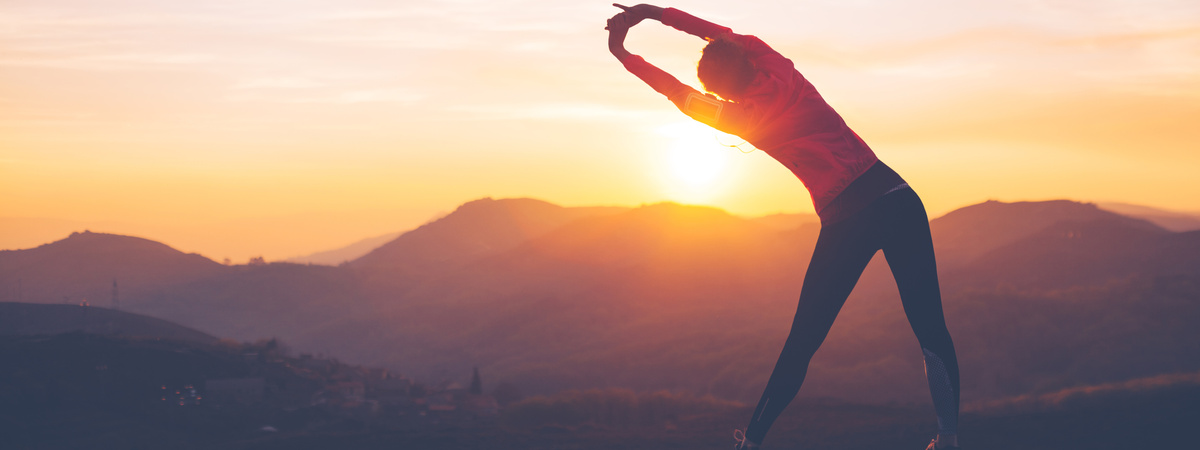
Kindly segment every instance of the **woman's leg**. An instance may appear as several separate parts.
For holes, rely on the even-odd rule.
[[[939,425],[939,439],[951,439],[956,436],[959,406],[959,370],[953,342],[945,324],[937,275],[935,256],[926,212],[918,196],[909,188],[887,196],[888,229],[882,248],[897,284],[906,316],[918,340],[925,358],[926,373]]]
[[[825,338],[841,308],[870,260],[878,249],[878,240],[870,232],[872,223],[864,217],[865,211],[851,218],[822,228],[805,276],[796,314],[788,337],[746,431],[746,439],[759,445],[773,423],[798,392],[803,382],[810,360]]]

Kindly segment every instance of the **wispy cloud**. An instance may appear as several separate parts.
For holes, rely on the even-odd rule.
[[[558,120],[579,121],[602,120],[636,120],[662,114],[661,110],[645,110],[621,108],[608,104],[584,103],[535,103],[533,104],[499,105],[492,104],[476,105],[458,105],[445,108],[451,112],[472,114],[475,119],[492,120],[526,120],[531,119],[560,121]]]
[[[301,89],[321,87],[328,85],[326,83],[306,78],[298,77],[259,77],[241,80],[232,87],[235,89]]]
[[[228,102],[255,102],[272,103],[349,105],[374,103],[413,104],[426,98],[427,94],[410,89],[402,88],[352,89],[347,90],[331,87],[315,86],[311,89],[306,86],[301,87],[277,86],[256,86],[252,88],[244,88],[225,95],[222,99]]]
[[[294,99],[294,103],[328,103],[345,104],[368,103],[411,103],[421,100],[426,95],[411,90],[400,88],[391,88],[387,89],[352,90],[324,96],[306,97]]]

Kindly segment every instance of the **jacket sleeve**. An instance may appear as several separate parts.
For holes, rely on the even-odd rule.
[[[714,96],[702,93],[679,81],[673,76],[647,62],[639,56],[631,55],[622,61],[625,68],[642,80],[655,90],[673,102],[681,112],[698,121],[724,132],[744,137],[750,131],[749,126],[752,121],[752,113],[741,104],[722,100]]]
[[[715,39],[723,34],[732,33],[731,29],[696,17],[675,8],[666,8],[663,12],[661,23],[692,35],[708,40]]]
[[[715,39],[724,35],[738,42],[746,49],[748,56],[754,60],[757,67],[761,69],[776,72],[781,76],[786,76],[793,68],[792,63],[760,39],[751,35],[742,35],[733,33],[731,29],[696,17],[677,9],[669,8],[664,10],[661,22],[678,30],[709,40]]]

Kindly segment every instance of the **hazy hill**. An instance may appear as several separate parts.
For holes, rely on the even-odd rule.
[[[963,271],[958,281],[976,284],[1006,283],[1027,288],[1064,288],[1074,286],[1102,285],[1109,280],[1124,278],[1133,275],[1159,275],[1166,268],[1158,264],[1158,260],[1180,249],[1165,248],[1172,240],[1174,234],[1148,222],[1121,217],[1081,221],[1070,220],[1058,222],[1010,244],[990,251],[972,261]]]
[[[507,199],[495,200],[487,198],[462,204],[455,212],[431,221],[401,240],[396,239],[410,232],[396,232],[361,240],[344,247],[287,259],[290,263],[334,265],[360,259],[371,253],[377,252],[359,264],[363,266],[420,266],[426,264],[454,263],[458,259],[469,258],[478,252],[486,253],[494,248],[506,248],[533,235],[544,232],[576,217],[616,213],[626,208],[602,207],[564,208],[535,199]],[[451,249],[461,252],[459,256],[450,256]]]
[[[131,299],[127,302],[129,309],[203,330],[221,337],[249,341],[261,338],[280,337],[288,341],[308,342],[298,337],[315,332],[346,317],[369,312],[370,303],[361,292],[360,284],[353,273],[343,268],[327,266],[273,263],[262,265],[236,266],[218,275],[195,281],[166,287],[151,294]],[[314,343],[305,350],[328,352],[328,346],[322,343]],[[339,347],[356,347],[354,342],[338,342]]]
[[[468,202],[452,214],[404,234],[360,259],[339,267],[279,264],[227,267],[121,300],[132,309],[241,341],[276,336],[302,351],[321,351],[353,362],[387,366],[430,380],[446,373],[466,373],[476,364],[493,380],[517,382],[527,392],[552,392],[561,388],[614,387],[682,389],[750,402],[758,394],[786,334],[819,226],[780,227],[707,208],[663,203],[631,209],[575,209],[529,199]],[[962,354],[965,398],[970,401],[1068,388],[1083,383],[1107,383],[1171,372],[1200,370],[1200,260],[1200,232],[1175,233],[1083,203],[1056,201],[1011,203],[991,202],[960,209],[932,222],[947,315]],[[875,258],[812,365],[803,395],[844,397],[860,401],[922,401],[927,398],[920,355],[881,257]]]
[[[755,223],[781,231],[787,231],[794,230],[802,226],[812,224],[820,224],[819,217],[815,214],[801,214],[779,213],[765,216],[750,218]]]
[[[551,230],[580,217],[609,214],[619,211],[624,208],[566,208],[536,199],[500,199],[485,198],[466,203],[458,207],[453,213],[408,232],[353,261],[349,265],[365,278],[390,289],[399,290],[418,282],[420,278],[470,261],[488,255],[508,250],[531,238]]]
[[[368,253],[393,240],[402,234],[400,231],[383,235],[360,240],[344,247],[286,259],[285,262],[301,264],[311,264],[336,265],[356,259]]]
[[[1092,204],[1075,202],[1067,200],[1004,203],[996,201],[989,201],[955,210],[931,221],[931,230],[935,238],[936,249],[939,253],[939,266],[950,267],[965,263],[997,248],[1029,236],[1061,221],[1083,222],[1101,219],[1118,219],[1124,217],[1114,213],[1101,210]]]
[[[606,216],[580,219],[505,252],[481,259],[411,289],[401,301],[389,303],[381,316],[357,321],[344,330],[328,329],[318,340],[340,340],[338,333],[353,333],[378,361],[398,365],[405,373],[456,371],[468,360],[487,365],[495,375],[516,380],[536,380],[541,390],[583,386],[622,386],[645,389],[658,385],[669,364],[685,374],[695,364],[673,357],[689,355],[711,338],[687,342],[690,337],[704,336],[713,326],[725,327],[792,295],[780,287],[784,270],[776,265],[789,259],[793,249],[778,245],[795,239],[713,208],[658,204]],[[702,353],[711,364],[725,364],[720,352]],[[727,342],[731,348],[749,344],[744,340]]]
[[[29,249],[0,251],[0,300],[45,303],[63,303],[65,298],[76,304],[86,298],[90,303],[107,306],[111,302],[113,282],[118,282],[119,293],[122,298],[141,295],[164,287],[193,281],[225,272],[228,268],[197,254],[185,254],[161,243],[141,238],[84,231],[55,242]]]
[[[0,249],[18,249],[29,248],[61,238],[73,231],[87,228],[87,224],[76,221],[57,219],[33,218],[0,217]]]
[[[1113,202],[1098,203],[1100,208],[1120,214],[1149,221],[1167,230],[1178,232],[1182,232],[1200,230],[1200,213],[1189,213],[1166,210],[1138,205]]]
[[[587,386],[626,386],[638,388],[680,388],[744,399],[760,388],[786,332],[817,228],[810,227],[782,233],[711,209],[663,204],[600,218],[581,219],[519,246],[426,280],[375,318],[351,321],[356,343],[367,338],[372,363],[399,364],[405,371],[455,371],[476,361],[493,373],[545,389]],[[963,357],[967,382],[981,398],[1068,387],[1073,379],[1107,382],[1169,370],[1195,370],[1200,363],[1200,348],[1184,344],[1167,345],[1161,353],[1144,354],[1133,343],[1104,352],[1095,342],[1146,341],[1153,335],[1194,342],[1196,332],[1178,321],[1182,317],[1200,319],[1199,291],[1191,282],[1200,272],[1194,263],[1200,235],[1171,233],[1150,224],[1097,209],[1094,205],[1059,201],[1009,204],[993,202],[966,208],[934,221],[935,238],[940,257],[960,264],[943,264],[947,311],[952,323],[976,323],[959,334],[969,352]],[[882,259],[877,257],[810,370],[808,394],[870,399],[918,400],[923,396],[920,359]],[[325,329],[320,340],[337,341],[342,329]],[[1126,368],[1121,358],[1138,358],[1145,364]],[[1013,347],[1043,350],[1028,355],[1009,350]],[[1107,326],[1100,328],[1077,317],[1091,317]],[[1037,355],[1056,354],[1054,365]],[[1074,340],[1048,337],[1076,333]],[[1078,355],[1088,355],[1088,363],[1074,362]]]
[[[138,314],[104,308],[70,305],[0,302],[0,335],[51,335],[74,332],[119,336],[158,338],[201,343],[215,343],[217,338],[202,332],[163,320]]]

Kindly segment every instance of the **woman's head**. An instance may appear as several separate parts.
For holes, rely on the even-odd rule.
[[[702,55],[697,67],[698,77],[706,90],[728,100],[737,100],[754,79],[757,71],[747,54],[745,48],[739,43],[727,37],[723,36],[709,42],[703,50]]]

